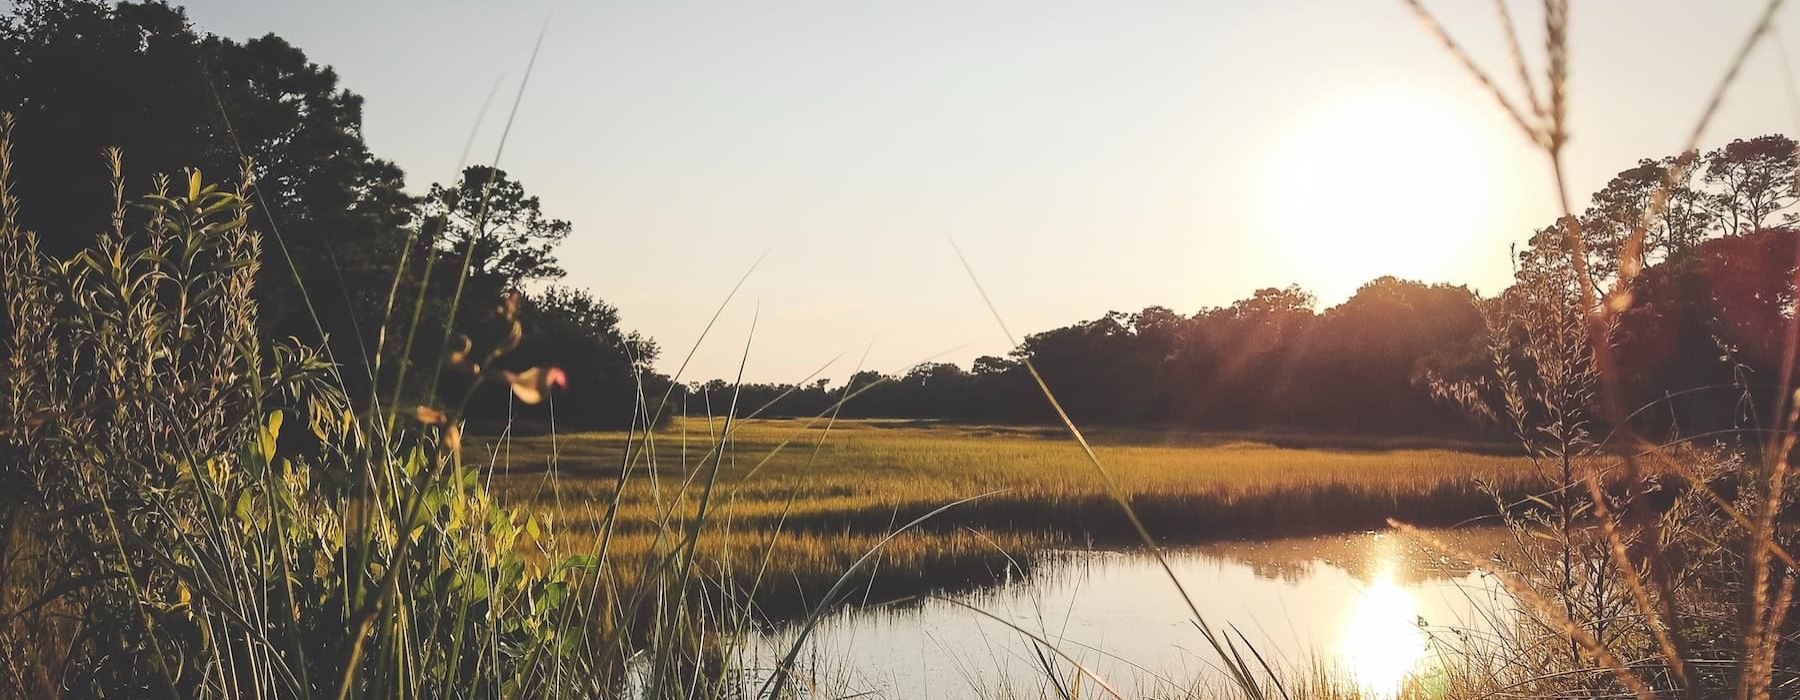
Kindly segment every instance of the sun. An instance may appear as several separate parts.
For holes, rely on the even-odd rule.
[[[1285,136],[1270,160],[1269,196],[1274,253],[1299,266],[1301,284],[1348,293],[1361,283],[1385,274],[1433,281],[1455,278],[1450,268],[1463,261],[1478,233],[1495,214],[1495,158],[1490,140],[1474,121],[1441,99],[1405,94],[1370,94],[1329,104]]]

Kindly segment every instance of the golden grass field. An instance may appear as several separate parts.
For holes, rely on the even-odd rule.
[[[698,547],[706,578],[754,588],[766,604],[803,603],[826,588],[891,531],[947,503],[988,494],[950,509],[892,540],[882,551],[870,596],[896,595],[990,581],[1009,561],[1027,562],[1031,553],[1059,546],[1131,546],[1137,538],[1075,441],[1049,428],[947,425],[904,421],[839,421],[830,428],[797,420],[737,421],[721,452],[712,452],[724,422],[677,418],[646,442],[619,432],[471,440],[468,459],[491,467],[493,492],[506,504],[527,505],[552,523],[558,554],[595,553],[604,539],[612,577],[619,582],[643,578],[619,562],[655,562],[647,553],[675,551],[683,543],[716,460],[717,482]],[[1154,535],[1172,542],[1383,527],[1387,518],[1440,526],[1493,515],[1497,508],[1479,484],[1493,484],[1503,494],[1524,494],[1535,478],[1527,461],[1489,445],[1301,436],[1102,430],[1089,436],[1100,459]],[[626,459],[628,440],[632,457],[612,537],[603,537],[602,525]]]

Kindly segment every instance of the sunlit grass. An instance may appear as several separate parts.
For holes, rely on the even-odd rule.
[[[755,420],[736,423],[720,469],[721,490],[699,544],[709,579],[729,578],[767,603],[800,603],[841,576],[848,564],[896,527],[944,504],[983,493],[989,496],[943,513],[886,545],[874,588],[895,595],[926,588],[970,585],[995,577],[1009,561],[1028,562],[1032,553],[1059,546],[1129,546],[1136,538],[1074,442],[1038,428],[946,425],[897,421],[841,421],[828,432],[798,420]],[[1153,533],[1174,542],[1258,535],[1379,528],[1389,516],[1424,523],[1449,524],[1491,516],[1495,505],[1484,484],[1504,494],[1524,494],[1535,479],[1527,461],[1486,445],[1287,435],[1218,434],[1122,430],[1096,434],[1096,449]],[[589,551],[601,537],[604,518],[630,441],[634,455],[610,546],[615,577],[623,585],[637,575],[619,562],[643,561],[646,554],[674,547],[698,507],[692,480],[722,423],[679,418],[655,434],[649,448],[622,432],[519,438],[471,438],[472,455],[487,455],[497,499],[553,514],[565,552]]]

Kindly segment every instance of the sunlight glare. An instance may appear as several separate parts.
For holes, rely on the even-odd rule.
[[[1390,94],[1365,96],[1332,105],[1306,121],[1287,137],[1274,155],[1268,187],[1277,252],[1298,266],[1301,279],[1328,280],[1325,284],[1352,285],[1383,275],[1442,280],[1455,277],[1461,271],[1444,269],[1465,255],[1484,224],[1495,215],[1497,155],[1475,121],[1441,101],[1422,96]]]
[[[1361,691],[1376,697],[1394,697],[1425,655],[1425,633],[1418,625],[1418,609],[1412,595],[1394,581],[1392,570],[1383,570],[1366,590],[1352,617],[1347,623],[1342,640],[1341,657]]]

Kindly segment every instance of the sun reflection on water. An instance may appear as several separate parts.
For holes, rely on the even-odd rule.
[[[1187,602],[1170,586],[1164,564],[1142,552],[1072,551],[1041,559],[1013,585],[957,594],[958,602],[843,610],[830,616],[813,632],[814,678],[825,679],[841,672],[842,688],[826,683],[824,689],[845,696],[871,691],[889,697],[971,700],[1009,694],[1004,690],[1042,688],[1047,681],[1038,642],[968,610],[969,604],[1052,639],[1129,698],[1177,696],[1187,683],[1226,685],[1186,617]],[[1511,611],[1497,583],[1388,532],[1212,544],[1166,552],[1171,569],[1191,590],[1203,620],[1247,634],[1244,640],[1283,677],[1316,686],[1313,695],[1390,700],[1406,689],[1439,694],[1449,678],[1435,639],[1457,640],[1457,629],[1481,639],[1497,631],[1490,624],[1508,619]],[[753,668],[766,668],[792,648],[798,626],[780,627],[755,642]],[[1471,552],[1501,546],[1507,535],[1472,531],[1454,535]],[[840,664],[825,652],[846,654]]]
[[[1376,697],[1395,697],[1408,676],[1415,672],[1425,656],[1427,638],[1419,623],[1418,605],[1410,591],[1396,583],[1391,562],[1383,562],[1346,624],[1341,640],[1340,657],[1361,691]]]

